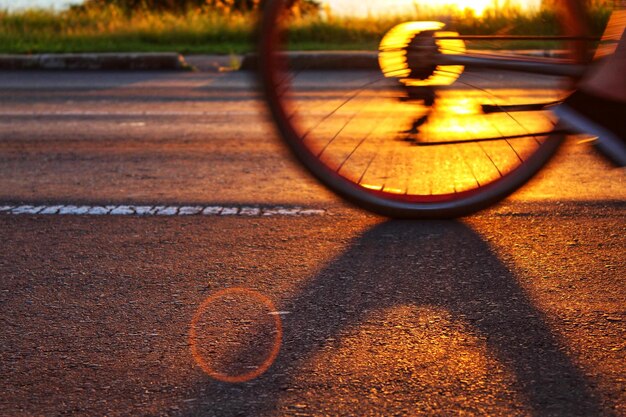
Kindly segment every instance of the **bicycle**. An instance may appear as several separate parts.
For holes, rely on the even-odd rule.
[[[549,161],[568,134],[557,122],[550,109],[566,97],[593,58],[593,51],[607,47],[600,36],[591,35],[588,13],[581,0],[556,0],[550,12],[558,21],[559,33],[546,33],[543,27],[524,29],[512,19],[500,33],[463,35],[454,30],[455,22],[404,22],[394,26],[382,37],[377,51],[320,55],[290,52],[289,35],[296,36],[303,17],[294,17],[288,0],[268,0],[262,17],[259,56],[260,79],[266,103],[280,135],[296,157],[316,178],[337,194],[363,208],[386,216],[400,218],[450,218],[470,214],[496,203],[523,185]]]

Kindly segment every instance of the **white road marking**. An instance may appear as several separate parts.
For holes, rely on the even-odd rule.
[[[98,206],[93,206],[95,207],[90,207],[90,208],[87,213],[87,214],[92,215],[105,215],[109,214],[113,207],[113,206],[104,207]]]
[[[257,216],[261,215],[261,210],[260,208],[248,207],[244,207],[240,209],[239,215],[244,216]]]
[[[59,210],[63,208],[63,206],[56,205],[58,206],[49,206],[43,209],[40,213],[41,214],[56,214],[60,211]]]
[[[235,207],[226,207],[222,209],[220,215],[223,216],[230,216],[237,215],[239,212],[239,208]]]
[[[37,206],[26,205],[22,206],[19,206],[12,209],[11,208],[11,213],[14,214],[36,214],[44,209],[44,206]]]
[[[208,216],[212,215],[216,215],[220,214],[223,208],[224,207],[216,207],[212,206],[214,207],[206,207],[202,212],[203,215],[208,215]]]
[[[258,207],[246,206],[242,207],[230,206],[151,206],[119,205],[96,206],[82,205],[21,205],[17,206],[11,205],[0,205],[0,213],[15,215],[66,215],[99,216],[105,215],[118,216],[226,216],[250,217],[273,216],[319,216],[328,213],[323,209],[300,208],[296,207],[287,208],[278,206],[272,207]]]
[[[179,208],[170,206],[168,207],[162,206],[158,206],[156,211],[156,215],[163,216],[173,216],[177,215],[178,211],[178,209]]]
[[[136,215],[142,216],[151,215],[155,215],[157,208],[150,206],[133,206]]]
[[[195,215],[199,214],[203,211],[204,207],[200,206],[192,206],[188,207],[183,207],[179,208],[178,213],[180,215]]]
[[[129,206],[124,205],[113,208],[110,213],[112,215],[131,215],[136,214],[134,209],[130,206]]]
[[[63,207],[59,210],[59,214],[64,214],[81,215],[88,214],[91,208],[90,206],[75,206],[72,205]]]

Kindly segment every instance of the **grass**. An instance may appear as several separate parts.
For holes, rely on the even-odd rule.
[[[184,53],[233,53],[250,50],[253,21],[250,16],[238,15],[227,16],[223,14],[207,11],[191,12],[181,15],[162,13],[135,13],[129,17],[116,7],[79,11],[72,10],[58,13],[44,10],[32,10],[21,12],[0,14],[0,51],[6,53],[77,52],[125,52],[176,51]]]
[[[253,50],[256,15],[252,13],[237,13],[207,8],[194,10],[181,14],[175,14],[140,11],[128,15],[116,7],[92,8],[56,12],[41,10],[30,10],[10,13],[0,11],[0,53],[17,53],[21,54],[57,52],[135,52],[174,51],[182,53],[214,53],[221,54],[244,53]],[[312,17],[295,19],[290,30],[290,48],[302,50],[344,50],[375,49],[382,35],[393,26],[407,18],[391,17],[333,18]],[[551,34],[557,32],[554,14],[546,11],[531,13],[513,9],[505,11],[496,16],[492,11],[479,18],[470,12],[455,10],[416,9],[414,15],[408,20],[444,20],[450,29],[466,34],[520,33]],[[599,7],[594,9],[593,20],[596,33],[600,32],[610,14],[606,9]]]

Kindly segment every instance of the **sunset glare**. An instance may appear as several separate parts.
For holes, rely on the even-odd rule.
[[[461,10],[471,9],[476,15],[482,15],[487,9],[492,8],[496,9],[506,4],[507,7],[516,7],[525,10],[536,8],[540,5],[541,0],[383,0],[325,0],[324,3],[328,5],[333,12],[340,15],[370,15],[375,14],[398,15],[405,14],[414,11],[418,8],[451,7]]]

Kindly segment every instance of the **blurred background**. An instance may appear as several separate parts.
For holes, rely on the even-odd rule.
[[[120,52],[169,51],[183,53],[239,54],[253,50],[252,36],[258,12],[263,6],[262,0],[9,0],[0,0],[0,53],[78,52]],[[450,29],[469,34],[484,34],[503,33],[513,18],[522,27],[534,26],[532,33],[555,33],[553,0],[406,0],[294,0],[292,11],[297,23],[291,27],[294,32],[292,48],[300,50],[375,50],[383,34],[400,21],[413,20],[444,20]],[[612,2],[608,0],[589,0],[595,31],[600,34],[608,19]]]

